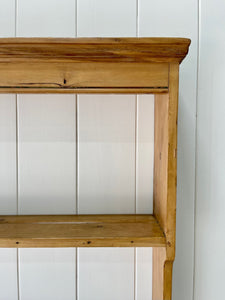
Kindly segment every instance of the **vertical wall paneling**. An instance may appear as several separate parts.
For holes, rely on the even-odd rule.
[[[200,38],[198,95],[197,120],[197,164],[196,197],[196,223],[195,254],[195,288],[194,299],[197,300],[223,299],[224,295],[225,245],[225,241],[224,237],[225,227],[224,215],[225,209],[225,191],[224,187],[225,179],[225,141],[224,137],[225,129],[225,123],[224,118],[225,112],[224,89],[225,67],[225,44],[224,39],[225,17],[225,5],[224,1],[217,0],[217,1],[208,0],[204,1],[200,1]]]
[[[136,283],[135,296],[135,300],[151,300],[152,298],[152,248],[137,248],[136,251],[136,272],[135,277]]]
[[[1,6],[0,13],[0,37],[14,37],[15,35],[15,0],[1,0],[0,3],[0,8]]]
[[[17,184],[16,155],[16,97],[13,95],[0,95],[0,188],[0,214],[16,214],[17,210]],[[15,300],[17,299],[17,249],[0,249],[0,299]],[[1,7],[0,12],[0,37],[15,37],[15,0],[1,0],[0,3]]]
[[[1,185],[0,194],[0,206],[1,214],[17,214],[17,197],[16,193],[17,187],[17,181],[16,174],[17,176],[16,163],[16,101],[14,95],[0,95],[0,167],[0,187]]]
[[[28,37],[75,37],[76,28],[75,7],[76,1],[74,0],[33,0],[17,0],[18,3],[17,8],[17,36]]]
[[[136,131],[136,213],[144,214],[153,212],[153,172],[154,150],[154,95],[137,95],[137,118],[136,122],[137,126]],[[152,248],[137,248],[136,251],[136,279],[135,277],[136,285],[135,290],[136,296],[136,300],[143,300],[151,299],[152,295]]]
[[[73,95],[46,95],[19,95],[18,103],[19,137],[19,214],[57,214],[76,213],[75,171],[75,101]]]
[[[20,287],[20,296],[21,300],[62,300],[62,299],[69,300],[75,300],[75,294],[76,290],[75,284],[76,280],[75,271],[75,252],[74,248],[47,248],[38,249],[35,248],[31,249],[20,249],[19,254],[19,265]]]
[[[14,95],[0,95],[0,188],[0,215],[9,214],[16,214],[17,210],[17,200],[16,173],[17,175],[16,166],[16,102]],[[17,253],[16,249],[0,249],[0,299],[14,300],[17,299]]]
[[[113,0],[115,1],[107,0],[77,0],[77,28],[78,36],[81,37],[91,36],[95,37],[100,36],[112,37],[123,36],[136,36],[136,0]]]
[[[5,300],[17,300],[18,298],[17,274],[17,253],[16,249],[11,249],[4,248],[0,249],[0,299]]]
[[[80,214],[90,213],[133,213],[135,209],[135,189],[134,185],[135,181],[135,116],[135,96],[119,95],[106,96],[104,95],[84,95],[79,97],[78,112],[78,128],[79,132],[78,139],[79,154],[78,171],[79,180],[78,195],[78,209]]]
[[[135,96],[113,95],[81,95],[78,102],[78,212],[91,214],[96,213],[133,213],[135,209]],[[84,249],[80,248],[78,252],[78,300],[90,299],[90,295],[95,299],[106,299],[106,293],[108,293],[108,299],[131,299],[134,292],[134,277],[132,276],[134,268],[134,249],[99,249]],[[104,289],[102,289],[102,282],[104,282]]]
[[[79,250],[78,268],[79,272],[78,279],[78,299],[87,300],[91,299],[94,300],[108,300],[121,299],[134,300],[134,295],[133,283],[134,279],[134,270],[132,260],[133,260],[134,252],[133,248],[107,248],[103,249],[97,248],[85,248],[81,250],[81,247]]]
[[[27,95],[18,95],[18,124],[19,130],[18,137],[19,147],[18,151],[19,157],[19,185],[18,189],[19,193],[19,214],[73,214],[76,210],[76,192],[75,179],[76,169],[75,134],[76,130],[75,125],[75,99],[74,95]],[[70,248],[60,249],[35,249],[20,249],[19,254],[19,267],[21,300],[29,299],[32,293],[32,299],[62,299],[62,295],[66,292],[63,299],[75,299],[75,250]],[[38,294],[33,292],[38,289]]]
[[[152,213],[153,211],[153,172],[154,150],[154,95],[138,95],[137,108],[137,151],[136,158],[137,156],[136,177],[136,212],[141,214]]]
[[[19,214],[26,214],[32,213],[39,214],[72,214],[76,212],[76,155],[75,136],[76,128],[75,95],[20,95],[18,103],[19,133]],[[31,299],[75,299],[76,289],[76,260],[75,249],[19,249],[19,276],[21,300]],[[17,7],[17,36],[68,37],[74,37],[76,30],[76,2],[72,0],[59,1],[49,0],[34,1],[18,0]]]
[[[78,98],[79,115],[78,130],[79,149],[78,154],[78,211],[89,213],[117,213],[121,212],[128,213],[135,211],[135,96],[81,95]],[[132,299],[134,294],[134,277],[131,272],[134,268],[134,249],[128,249],[87,249],[79,248],[78,253],[78,300],[89,299],[87,292],[88,285],[89,295],[96,299]],[[77,33],[79,37],[84,36],[136,36],[136,1],[105,1],[99,0],[91,1],[87,0],[77,1]],[[86,257],[91,264],[91,268],[87,271]],[[104,291],[110,291],[107,296]],[[104,281],[104,289],[101,288]]]
[[[171,36],[188,37],[192,39],[192,42],[188,56],[182,64],[180,70],[179,116],[178,121],[178,167],[177,190],[177,244],[175,264],[174,263],[173,300],[181,299],[188,300],[192,299],[193,283],[193,266],[194,232],[194,198],[195,176],[195,130],[196,98],[197,38],[198,3],[194,0],[188,0],[180,1],[176,0],[168,1],[161,0],[154,2],[147,0],[139,0],[139,36]]]

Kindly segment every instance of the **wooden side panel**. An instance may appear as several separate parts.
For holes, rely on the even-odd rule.
[[[11,87],[14,88],[18,87],[25,88],[76,88],[113,88],[111,87],[118,88],[130,87],[135,88],[139,87],[156,88],[168,88],[168,63],[106,63],[67,63],[63,62],[59,63],[53,62],[48,63],[44,62],[29,62],[13,63],[0,63],[0,75],[1,79],[0,83],[0,87],[7,88]]]
[[[162,96],[156,96],[155,111],[155,155],[154,178],[154,213],[166,235],[167,245],[165,250],[153,249],[153,300],[170,300],[172,292],[172,268],[175,255],[175,242],[176,220],[176,182],[177,140],[177,121],[178,99],[178,88],[179,64],[170,64],[169,85],[169,94]],[[164,279],[159,282],[159,277]]]
[[[169,97],[168,93],[163,95],[155,95],[155,129],[154,156],[154,213],[158,219],[161,225],[164,230],[166,229],[167,216],[167,193],[168,189],[167,185],[168,177],[168,124],[168,113]]]
[[[188,300],[192,299],[193,293],[193,277],[194,255],[194,213],[195,191],[195,153],[196,109],[196,96],[198,45],[198,27],[199,14],[198,1],[194,0],[181,0],[166,1],[162,0],[156,1],[140,0],[138,2],[139,9],[138,14],[139,25],[138,32],[140,37],[149,36],[155,37],[160,36],[188,37],[192,40],[188,55],[184,60],[180,66],[179,112],[178,125],[178,162],[177,207],[177,237],[176,258],[174,263],[173,282],[173,300]],[[218,28],[223,28],[224,25],[219,26],[218,22],[210,22],[208,19],[212,11],[218,10],[223,15],[224,9],[220,0],[218,5],[213,1],[209,0],[212,4],[212,8],[202,0],[202,4],[208,7],[209,14],[206,19],[208,26],[207,30],[203,30],[209,40],[217,41],[214,35],[210,40],[208,33],[215,24],[215,29],[219,37],[221,32]],[[208,41],[202,48],[209,49]],[[208,72],[209,78],[213,78],[210,70]],[[208,59],[206,55],[206,61],[213,61]],[[203,98],[203,107],[204,105],[204,96]],[[203,90],[206,90],[203,85]]]
[[[153,251],[153,290],[152,299],[155,300],[169,300],[171,299],[172,289],[172,273],[173,261],[167,260],[166,255],[166,249],[164,248],[154,248]]]

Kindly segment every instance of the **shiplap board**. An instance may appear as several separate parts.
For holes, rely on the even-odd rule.
[[[224,187],[225,179],[225,141],[224,137],[225,129],[225,123],[224,118],[225,112],[224,89],[225,67],[225,45],[224,38],[225,18],[225,5],[224,1],[218,1],[207,0],[200,2],[200,12],[201,16],[200,23],[199,81],[198,90],[197,125],[197,169],[196,192],[196,227],[195,250],[195,287],[194,300],[202,299],[207,300],[224,298],[224,287],[225,279],[224,275],[225,265],[225,241],[224,237],[225,229],[225,191]]]
[[[154,155],[154,95],[137,95],[136,130],[136,213],[141,214],[153,213],[153,177]],[[135,283],[135,290],[136,300],[148,300],[152,298],[152,248],[136,248],[136,258],[135,262],[136,266]]]
[[[154,154],[154,95],[139,95],[137,99],[137,122],[136,157],[136,212],[142,214],[153,213],[153,176]]]
[[[14,0],[0,0],[0,37],[14,37],[15,35],[15,5],[16,1]]]
[[[0,95],[0,188],[0,215],[9,214],[16,214],[17,210],[17,202],[16,165],[16,99],[15,95],[4,95]],[[0,299],[13,300],[17,299],[17,249],[0,249]]]
[[[0,97],[0,188],[0,214],[17,214],[17,170],[16,163],[17,157],[16,142],[16,99],[15,95],[8,95],[2,94]]]
[[[106,248],[102,249],[98,248],[78,248],[78,300],[110,300],[119,299],[134,300],[134,291],[132,283],[134,282],[134,264],[132,263],[134,258],[134,248]]]
[[[136,262],[135,271],[135,279],[136,283],[135,292],[135,300],[148,300],[152,299],[152,248],[136,248],[136,259],[135,264]]]
[[[26,37],[75,37],[76,27],[76,1],[74,0],[32,0],[17,0],[17,36]]]
[[[76,146],[75,142],[76,132],[76,104],[74,95],[28,95],[18,95],[18,97],[19,165],[19,214],[73,214],[76,210]],[[21,300],[32,299],[75,299],[76,287],[76,256],[75,249],[19,249],[19,276]]]
[[[104,37],[130,36],[136,36],[136,0],[113,0],[115,1],[107,0],[77,0],[77,32],[79,37],[91,36],[93,37],[100,36]]]
[[[113,95],[80,95],[78,98],[78,213],[134,213],[135,209],[135,96]],[[79,248],[78,253],[78,300],[95,299],[133,299],[134,287],[134,249],[100,248],[94,249],[85,249]]]
[[[128,95],[80,95],[78,99],[78,212],[81,214],[87,213],[91,214],[98,213],[134,213],[135,209],[135,97]]]
[[[75,122],[75,95],[42,95],[18,95],[18,139],[19,147],[18,151],[19,155],[19,214],[73,214],[76,210],[76,154],[75,137],[76,133]]]
[[[18,250],[14,249],[1,248],[0,251],[0,299],[3,300],[17,300],[18,298],[18,293],[17,295],[18,290],[17,283],[17,251]]]
[[[20,299],[23,300],[74,300],[76,299],[76,289],[75,285],[76,279],[75,267],[76,263],[75,258],[75,248],[49,248],[39,249],[33,248],[35,249],[19,249],[19,265],[20,287]]]
[[[188,0],[180,1],[176,0],[168,1],[161,0],[152,2],[148,0],[139,0],[138,5],[139,18],[138,19],[138,32],[139,36],[165,36],[184,37],[191,38],[192,42],[188,56],[182,63],[180,70],[180,82],[178,122],[178,166],[177,189],[177,238],[176,257],[174,265],[173,280],[173,299],[177,300],[181,299],[188,300],[192,299],[193,287],[194,229],[194,204],[195,182],[195,141],[196,95],[197,57],[198,3],[194,0]]]

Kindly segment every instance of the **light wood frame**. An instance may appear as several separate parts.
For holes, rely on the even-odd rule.
[[[172,282],[172,268],[175,255],[176,207],[177,123],[178,95],[179,65],[186,55],[191,40],[182,38],[84,38],[78,39],[30,38],[1,38],[0,43],[0,93],[146,93],[155,93],[155,135],[154,158],[154,210],[153,215],[86,215],[74,216],[70,215],[38,216],[0,216],[0,247],[141,247],[153,247],[153,300],[171,300]]]

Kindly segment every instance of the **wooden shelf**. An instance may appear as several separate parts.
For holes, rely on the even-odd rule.
[[[162,247],[166,245],[165,237],[161,229],[153,215],[148,215],[66,215],[30,216],[0,216],[0,247],[11,247],[15,248],[30,247],[135,247],[139,246],[144,247]]]
[[[10,247],[14,248],[29,247],[140,247],[146,246],[153,247],[153,283],[152,300],[171,300],[172,286],[172,271],[175,254],[176,232],[177,136],[178,91],[179,77],[179,65],[188,53],[190,40],[183,38],[78,38],[72,39],[44,38],[2,38],[0,42],[0,93],[114,93],[155,93],[154,118],[154,160],[153,215],[107,215],[65,216],[0,216],[0,247]]]

